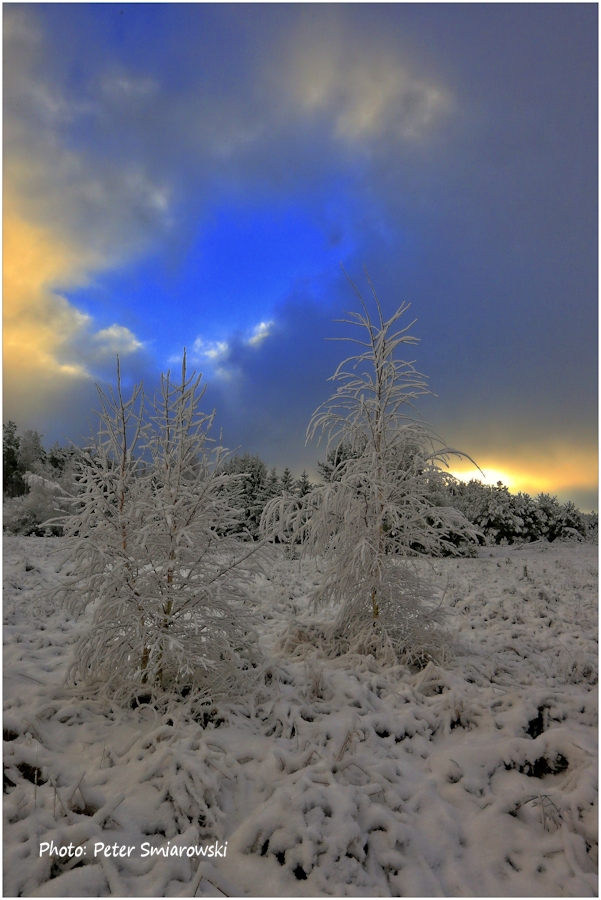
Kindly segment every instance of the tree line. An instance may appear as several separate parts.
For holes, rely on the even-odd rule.
[[[48,525],[44,524],[68,510],[66,494],[78,491],[78,483],[86,463],[85,450],[74,445],[62,446],[57,442],[48,450],[43,447],[43,436],[37,430],[27,430],[19,436],[16,422],[8,421],[3,427],[3,469],[4,529],[12,533],[39,536],[62,533],[62,526],[58,523]],[[280,476],[276,467],[269,468],[258,455],[245,452],[225,456],[221,466],[223,474],[242,476],[237,496],[240,512],[239,522],[231,528],[236,532],[245,532],[257,539],[262,510],[270,500],[283,494],[301,499],[314,488],[305,469],[297,479],[287,466]]]
[[[582,513],[571,501],[561,504],[555,496],[545,493],[533,497],[526,493],[511,493],[504,484],[487,485],[475,479],[466,484],[441,471],[430,482],[428,494],[433,507],[453,507],[479,530],[479,544],[505,544],[562,539],[598,539],[598,513]],[[3,426],[3,465],[4,529],[12,533],[38,536],[63,533],[61,524],[44,524],[67,510],[66,498],[62,493],[75,489],[84,454],[80,448],[73,445],[62,446],[57,442],[47,450],[43,445],[43,436],[33,429],[18,435],[16,422],[10,421]],[[231,455],[223,463],[223,474],[244,476],[238,498],[241,514],[235,530],[258,537],[261,518],[268,501],[284,495],[301,499],[315,488],[305,469],[297,479],[287,466],[279,476],[276,466],[269,469],[258,454],[245,453]],[[326,459],[317,463],[322,484],[338,480],[337,467],[354,456],[350,446],[343,441],[327,451]],[[475,545],[450,532],[449,537],[460,554],[474,553]]]

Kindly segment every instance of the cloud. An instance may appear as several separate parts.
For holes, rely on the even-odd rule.
[[[448,104],[443,91],[413,78],[399,65],[387,60],[371,60],[353,67],[327,71],[325,82],[320,80],[320,67],[308,69],[301,78],[301,88],[305,88],[300,100],[308,110],[330,109],[333,117],[335,132],[339,137],[350,140],[360,140],[377,137],[385,133],[391,133],[401,139],[408,140],[419,137]]]
[[[84,284],[86,279],[86,259],[52,234],[49,229],[26,221],[15,212],[10,201],[10,192],[5,192],[3,222],[4,255],[3,278],[3,309],[4,325],[3,338],[5,378],[10,382],[22,378],[35,381],[39,378],[86,376],[85,368],[64,360],[65,353],[71,341],[90,325],[91,318],[74,307],[53,288],[59,281],[64,287]]]
[[[140,154],[133,154],[125,137],[128,128],[118,127],[114,115],[124,115],[124,103],[130,127],[136,120],[130,104],[145,104],[144,115],[149,116],[156,87],[154,79],[129,75],[125,69],[111,70],[96,87],[93,79],[76,89],[57,73],[55,60],[51,63],[51,49],[32,11],[18,7],[5,10],[4,54],[5,62],[4,95],[4,178],[18,204],[19,214],[28,221],[48,226],[65,242],[81,249],[94,247],[96,265],[100,260],[105,267],[118,265],[147,249],[156,235],[168,231],[172,224],[172,188],[167,179],[153,174],[152,165]],[[120,136],[99,156],[92,137],[105,142],[107,128],[111,135]]]
[[[216,341],[212,342],[206,341],[199,337],[197,337],[193,345],[192,359],[206,359],[214,361],[226,358],[229,351],[229,346],[227,342],[223,341]]]
[[[270,336],[271,330],[275,324],[273,320],[264,322],[260,322],[254,329],[251,337],[245,342],[251,346],[257,346],[268,337]]]
[[[97,332],[93,335],[93,341],[99,345],[99,349],[102,354],[121,355],[127,355],[142,349],[143,345],[128,328],[114,323],[113,325]]]
[[[329,22],[317,30],[312,26],[301,28],[289,47],[284,71],[288,73],[281,82],[295,103],[308,117],[319,118],[326,116],[335,137],[348,142],[370,142],[387,135],[401,141],[410,142],[425,136],[430,128],[452,108],[452,97],[447,87],[415,73],[398,52],[384,49],[381,42],[375,47],[351,29],[342,27],[342,20]]]
[[[94,317],[80,310],[62,294],[72,289],[86,287],[97,274],[128,260],[146,246],[155,226],[169,227],[170,191],[165,184],[151,178],[143,165],[133,162],[124,167],[97,166],[82,152],[75,152],[65,139],[66,130],[95,114],[95,104],[79,97],[73,99],[49,77],[41,74],[46,46],[43,33],[29,10],[18,9],[5,10],[5,141],[3,211],[3,330],[5,414],[23,422],[34,409],[51,408],[72,391],[86,391],[106,357],[115,353],[132,354],[144,346],[128,328],[117,323],[94,333]]]
[[[61,397],[61,392],[74,382],[94,379],[93,364],[110,354],[130,354],[141,349],[143,345],[128,328],[117,324],[93,333],[94,318],[79,310],[61,294],[60,290],[84,286],[89,282],[90,274],[101,264],[96,255],[62,239],[49,228],[26,220],[17,212],[10,188],[4,193],[3,228],[4,250],[3,281],[3,334],[4,380],[11,415],[16,416],[11,400],[13,390],[18,390],[21,408],[38,402],[37,397],[42,394],[48,403],[51,396]]]
[[[225,340],[207,340],[198,335],[193,344],[188,358],[193,365],[208,365],[208,376],[228,381],[241,376],[244,358],[249,349],[256,351],[266,339],[273,335],[275,320],[259,322],[252,330],[245,332],[236,331]],[[169,362],[179,361],[179,357],[171,356]]]
[[[70,349],[91,324],[91,317],[75,308],[53,288],[54,284],[59,281],[65,286],[85,283],[85,259],[44,227],[27,222],[16,213],[10,201],[10,192],[5,191],[3,217],[4,260],[3,273],[3,360],[4,416],[18,422],[21,427],[42,427],[39,421],[54,413],[64,420],[60,410],[67,399],[83,387],[92,385],[86,365]]]

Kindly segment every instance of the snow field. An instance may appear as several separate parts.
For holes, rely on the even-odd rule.
[[[5,537],[4,716],[4,836],[5,896],[526,896],[592,896],[596,895],[597,831],[597,547],[579,544],[542,544],[521,548],[484,549],[480,558],[437,560],[423,571],[437,585],[454,654],[447,663],[414,670],[355,655],[328,659],[309,641],[316,619],[305,600],[317,578],[314,565],[274,554],[266,575],[255,577],[254,608],[262,623],[260,645],[271,662],[261,685],[234,702],[211,704],[195,719],[185,704],[163,713],[147,706],[124,710],[63,685],[73,643],[86,624],[49,605],[44,596],[58,575],[61,539]],[[84,847],[85,856],[39,856],[39,844],[52,841],[56,847]],[[187,856],[187,848],[206,845],[227,842],[226,858]],[[136,847],[128,857],[93,855],[94,843]],[[169,851],[169,856],[141,856],[143,843]],[[308,637],[281,650],[292,630]]]

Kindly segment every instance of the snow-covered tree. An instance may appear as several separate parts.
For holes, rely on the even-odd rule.
[[[264,504],[275,497],[280,495],[281,489],[276,467],[274,466],[268,473],[265,485],[264,494]]]
[[[46,452],[43,447],[42,442],[42,436],[36,430],[26,430],[21,438],[20,447],[20,460],[24,470],[36,473],[39,467],[43,465],[46,459]]]
[[[246,566],[257,545],[243,542],[227,532],[239,521],[240,513],[232,504],[237,476],[223,474],[224,450],[207,437],[214,417],[198,409],[205,389],[199,390],[200,376],[187,376],[185,354],[180,383],[173,383],[169,372],[161,378],[161,386],[145,413],[142,386],[136,387],[129,401],[124,401],[119,374],[116,391],[99,391],[101,428],[81,466],[81,508],[65,520],[72,570],[58,590],[75,612],[82,613],[90,603],[94,603],[93,623],[78,645],[70,676],[77,681],[96,684],[100,691],[118,700],[130,700],[141,693],[158,699],[168,693],[216,696],[233,691],[253,666],[253,632],[251,618],[244,606]]]
[[[543,533],[547,540],[551,541],[576,533],[586,534],[586,529],[581,519],[579,512],[573,504],[569,503],[563,506],[559,503],[557,497],[542,492],[536,498],[543,522]]]
[[[294,489],[294,480],[291,473],[289,468],[287,466],[283,472],[280,482],[281,492],[286,493],[292,494]]]
[[[250,534],[253,538],[257,537],[259,530],[259,524],[264,506],[267,501],[267,486],[268,478],[266,466],[259,456],[246,453],[229,458],[224,465],[224,473],[241,477],[234,482],[237,501],[242,513],[240,520],[236,528],[237,532]]]
[[[585,530],[585,536],[588,541],[598,542],[598,513],[593,512],[589,513],[581,513],[580,514]]]
[[[361,335],[352,339],[362,351],[344,360],[330,379],[340,384],[333,396],[313,414],[306,439],[326,437],[327,449],[345,447],[328,483],[315,488],[300,500],[285,497],[268,505],[263,520],[263,528],[300,539],[303,552],[324,557],[321,582],[313,596],[314,603],[333,601],[342,605],[329,637],[339,649],[351,648],[413,661],[435,655],[440,641],[428,588],[418,577],[410,558],[455,550],[444,529],[474,537],[474,529],[455,509],[433,506],[428,496],[431,483],[454,450],[442,446],[428,425],[417,419],[412,405],[418,396],[428,393],[425,379],[411,363],[396,358],[399,347],[417,343],[407,327],[395,331],[396,324],[409,308],[404,304],[386,321],[369,277],[378,319],[374,322],[361,295],[356,289],[363,311],[344,321],[359,328]]]
[[[25,471],[20,458],[20,449],[21,439],[17,434],[17,425],[13,420],[3,424],[3,492],[10,497],[15,497],[25,493],[27,489],[22,477]]]
[[[16,534],[41,536],[62,535],[64,530],[57,518],[70,512],[77,501],[74,491],[76,490],[75,471],[66,473],[59,479],[53,479],[31,472],[26,472],[23,477],[28,490],[27,494],[9,499],[3,505],[3,526],[6,531]]]
[[[299,479],[296,481],[294,486],[297,496],[301,498],[310,493],[313,488],[313,486],[309,479],[308,474],[304,469]]]
[[[343,441],[334,446],[330,446],[326,453],[326,461],[317,463],[318,468],[323,481],[327,483],[337,479],[338,465],[349,458],[357,457],[358,452],[351,449],[350,445]]]

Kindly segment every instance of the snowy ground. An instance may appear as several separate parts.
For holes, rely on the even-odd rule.
[[[435,561],[434,577],[443,595],[456,654],[447,664],[418,671],[384,668],[370,659],[326,660],[307,645],[303,654],[287,658],[277,651],[278,637],[292,618],[307,619],[306,596],[315,575],[311,566],[277,558],[256,584],[256,603],[264,622],[262,648],[274,661],[266,686],[236,706],[219,705],[197,722],[180,712],[162,715],[147,707],[125,711],[79,697],[62,683],[72,644],[84,624],[50,607],[44,593],[56,577],[61,539],[5,537],[4,716],[4,896],[595,896],[597,854],[597,546],[559,544],[487,550],[477,559]],[[40,856],[41,842],[71,849],[71,856]],[[215,843],[225,857],[188,856]],[[150,855],[150,846],[170,852],[168,857]],[[112,854],[93,852],[102,843]]]

